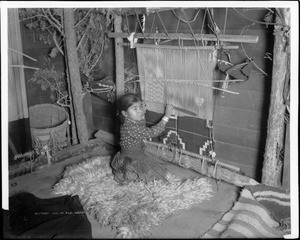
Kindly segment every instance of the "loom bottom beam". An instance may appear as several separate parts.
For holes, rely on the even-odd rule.
[[[243,187],[247,185],[255,185],[259,183],[246,176],[241,175],[237,173],[225,168],[220,165],[215,165],[211,162],[205,161],[200,160],[202,159],[192,157],[182,153],[182,156],[175,155],[173,151],[168,149],[168,147],[161,148],[150,143],[150,144],[146,142],[146,151],[152,154],[157,154],[162,160],[173,163],[182,167],[188,168],[207,176],[213,178],[222,180],[228,183],[233,184],[239,187]]]
[[[202,159],[207,162],[213,162],[213,160],[211,158],[194,153],[184,150],[181,149],[180,152],[181,152],[188,156],[192,157],[196,159]],[[157,147],[160,148],[166,148],[166,147],[171,151],[173,152],[177,150],[179,150],[174,147],[168,146],[167,146],[163,144],[149,141],[145,141],[148,145],[152,145]],[[228,168],[237,172],[241,171],[240,170],[240,168],[236,167],[226,163],[218,161],[218,165],[222,166],[226,168]]]

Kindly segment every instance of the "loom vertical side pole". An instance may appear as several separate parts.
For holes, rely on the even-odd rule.
[[[115,38],[115,57],[116,77],[116,96],[117,98],[124,94],[125,87],[124,74],[124,53],[123,46],[118,43],[123,43],[123,39],[121,38]],[[114,15],[114,29],[115,33],[121,33],[122,31],[122,17],[118,15]]]
[[[286,107],[283,100],[283,92],[287,71],[290,71],[288,64],[288,58],[290,57],[286,47],[289,40],[285,33],[290,29],[279,25],[275,25],[274,30],[274,34],[275,38],[273,56],[274,54],[273,64],[271,94],[271,98],[269,110],[268,123],[267,137],[266,141],[262,174],[262,178],[261,182],[266,185],[276,187],[280,187],[281,183],[282,167],[282,162],[281,153],[284,149],[284,136],[285,126],[284,119]],[[283,24],[290,26],[290,10],[286,8],[284,9],[277,9],[276,19],[279,23],[281,19],[279,15],[283,16],[284,20]]]

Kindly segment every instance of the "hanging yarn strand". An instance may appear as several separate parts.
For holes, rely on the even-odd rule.
[[[153,18],[150,30],[150,34],[154,32],[152,32],[153,29],[156,16],[154,13]]]
[[[127,14],[124,16],[126,17],[127,31],[130,36],[131,32],[130,34],[130,28]]]
[[[250,58],[245,49],[243,44],[241,43],[242,50],[245,55],[247,58],[249,60],[255,65],[257,69],[265,75],[268,76],[268,74],[263,71],[253,60],[254,59]],[[245,29],[247,28],[255,25],[255,23],[253,23],[251,24],[246,26],[242,29],[241,34],[241,35],[244,34]]]
[[[223,34],[225,35],[226,26],[227,22],[228,8],[226,8],[225,13],[224,25],[223,30]]]
[[[166,34],[167,35],[170,40],[172,38],[170,37],[166,28],[160,16],[160,15],[156,9],[156,14],[157,14],[160,20],[160,22],[161,22]]]
[[[178,16],[174,10],[173,8],[172,10],[173,14],[180,20],[178,21],[181,21],[185,23],[191,23],[195,21],[196,20],[201,9],[198,9],[195,15],[192,20],[185,20],[183,19],[179,16]]]
[[[135,13],[137,20],[138,23],[141,30],[141,32],[144,38],[145,38],[144,32],[140,21],[139,17],[137,13]]]

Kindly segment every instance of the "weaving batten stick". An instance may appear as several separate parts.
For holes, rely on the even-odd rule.
[[[163,81],[176,83],[191,84],[197,85],[198,82],[199,84],[205,82],[203,83],[220,82],[224,82],[224,80],[213,80],[209,81],[205,80],[194,80],[176,79],[165,79],[167,78],[159,79],[152,79],[150,78],[137,75],[134,76],[141,78],[137,80],[133,80],[129,82],[133,82],[148,81],[162,82]],[[230,80],[227,81],[231,82],[243,82],[246,80],[240,79],[234,79]]]
[[[247,185],[255,185],[260,184],[256,181],[246,176],[242,175],[239,174],[233,171],[226,168],[220,167],[222,166],[220,165],[224,163],[219,162],[218,165],[220,166],[216,169],[216,173],[215,177],[226,182],[233,184],[240,187],[244,187]],[[185,160],[190,162],[190,169],[194,170],[200,173],[201,173],[201,164],[198,157],[197,158],[185,155]],[[173,154],[170,150],[166,150],[159,156],[162,160],[166,161],[171,162],[171,161]],[[147,141],[145,142],[146,146],[146,151],[147,151],[151,154],[154,150],[156,147],[157,143],[149,142]],[[202,172],[202,174],[207,175],[205,176],[213,177],[214,166],[210,165],[208,165],[207,164],[205,173]],[[175,161],[175,164],[179,165],[179,163]]]
[[[238,95],[239,93],[238,92],[234,92],[229,90],[215,87],[207,85],[205,85],[198,83],[200,84],[196,84],[201,87],[210,88],[224,92],[225,92]],[[141,80],[136,80],[139,81]]]

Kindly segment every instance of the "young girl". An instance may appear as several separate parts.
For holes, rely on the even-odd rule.
[[[163,132],[173,110],[173,105],[167,105],[165,115],[158,124],[147,128],[145,118],[145,110],[141,100],[136,94],[128,93],[120,97],[118,104],[118,109],[121,122],[120,133],[120,143],[121,151],[116,154],[111,164],[113,170],[115,182],[116,181],[122,184],[132,181],[139,180],[146,182],[151,181],[155,179],[165,181],[166,169],[159,160],[150,155],[145,152],[145,146],[143,140],[157,136]]]

